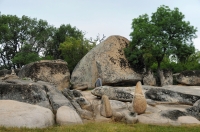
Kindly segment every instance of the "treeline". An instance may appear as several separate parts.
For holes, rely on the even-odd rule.
[[[24,65],[29,63],[43,59],[62,59],[68,62],[68,66],[71,72],[81,58],[90,50],[95,46],[98,41],[102,41],[105,36],[101,39],[98,35],[96,40],[91,38],[86,40],[85,33],[75,27],[73,27],[69,24],[66,25],[64,24],[57,28],[51,25],[47,21],[41,20],[37,20],[36,18],[32,18],[25,16],[23,16],[20,18],[15,15],[0,15],[0,69],[10,69],[11,67],[16,68],[20,68]]]

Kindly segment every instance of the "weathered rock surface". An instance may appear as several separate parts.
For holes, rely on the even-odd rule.
[[[81,124],[83,123],[81,118],[76,111],[76,110],[69,108],[71,107],[65,106],[60,107],[57,111],[56,116],[56,120],[57,124],[62,125],[70,125],[77,124]]]
[[[170,90],[159,88],[152,88],[147,91],[146,91],[145,95],[146,93],[146,98],[147,98],[157,101],[161,101],[170,102],[184,104],[193,105],[196,101],[200,99],[200,96],[188,94],[183,93]]]
[[[200,70],[195,70],[193,71],[184,71],[180,73],[180,74],[176,76],[176,81],[179,83],[187,85],[196,86],[200,86]]]
[[[172,71],[168,70],[160,70],[159,73],[161,86],[169,85],[173,85],[173,76]]]
[[[193,117],[189,116],[181,116],[176,120],[182,124],[200,124],[200,121]]]
[[[131,102],[133,98],[133,95],[132,94],[125,91],[124,92],[122,88],[121,90],[114,87],[106,86],[101,86],[103,87],[98,87],[92,90],[91,93],[96,96],[101,97],[104,95],[106,95],[110,98],[108,99],[115,100],[123,101],[127,101]]]
[[[67,65],[67,63],[63,61],[59,60],[41,60],[43,61],[35,62],[31,63],[26,65],[22,68],[18,74],[19,77],[22,78],[26,78],[26,77],[30,78],[35,81],[42,81],[49,82],[54,84],[59,88],[57,89],[61,90],[65,88],[68,88],[70,85],[70,74]]]
[[[10,100],[0,100],[0,126],[11,127],[19,127],[36,128],[41,128],[48,127],[54,125],[55,121],[54,120],[54,116],[51,110],[50,110],[46,108],[35,105],[33,105],[21,102]]]
[[[63,95],[61,91],[58,90],[55,86],[50,84],[46,82],[38,81],[37,83],[44,86],[46,88],[49,101],[50,102],[54,113],[56,113],[59,107],[60,108],[62,106],[67,106],[71,108],[71,109],[75,109],[74,108],[70,101]]]
[[[31,104],[39,105],[47,108],[52,109],[49,103],[49,101],[46,94],[45,87],[44,87],[41,85],[39,85],[31,81],[19,80],[13,80],[11,81],[0,81],[0,100],[14,100]]]
[[[104,95],[103,94],[101,101],[101,103],[100,114],[105,117],[108,118],[112,116],[112,111],[110,103],[108,96]]]
[[[144,75],[143,82],[144,85],[156,86],[156,79],[151,71],[148,71],[147,74]]]
[[[126,38],[119,36],[111,36],[106,39],[106,40],[99,44],[85,55],[77,65],[72,74],[71,79],[72,84],[76,85],[79,84],[86,84],[90,88],[94,88],[95,86],[95,82],[99,76],[102,80],[102,84],[105,85],[125,85],[136,84],[137,81],[141,81],[143,76],[139,74],[132,70],[129,66],[128,62],[125,57],[123,49],[127,46],[128,46],[129,42]]]

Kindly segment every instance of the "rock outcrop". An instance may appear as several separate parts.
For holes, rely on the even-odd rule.
[[[70,84],[70,74],[69,70],[67,66],[67,63],[61,60],[41,60],[43,61],[35,62],[31,63],[26,65],[22,68],[18,74],[19,77],[22,78],[30,78],[34,81],[43,81],[52,83],[56,85],[59,90],[61,90],[65,88],[69,88]]]
[[[54,120],[54,115],[51,110],[50,110],[46,108],[35,105],[33,105],[26,103],[10,100],[0,100],[0,126],[11,127],[18,127],[37,128],[41,128],[48,127],[54,125],[55,121]]]
[[[158,88],[152,88],[145,92],[147,98],[157,101],[171,102],[173,103],[186,104],[191,105],[195,103],[196,101],[200,99],[200,96],[188,94],[183,93],[170,90]]]
[[[156,86],[156,79],[152,72],[150,71],[149,71],[144,75],[143,82],[144,85]]]
[[[169,85],[173,85],[173,76],[172,71],[168,70],[160,70],[159,73],[161,86]]]
[[[184,71],[180,73],[180,74],[176,76],[176,80],[177,82],[185,85],[196,86],[200,86],[200,70],[195,70],[193,71]]]
[[[21,80],[12,80],[7,81],[0,81],[0,100],[14,100],[31,104],[42,106],[47,108],[52,109],[46,94],[45,87],[41,85],[39,85],[31,81]]]
[[[123,49],[127,46],[128,46],[129,42],[126,38],[119,36],[111,36],[106,39],[106,40],[99,44],[86,54],[77,65],[73,71],[71,78],[71,83],[76,86],[78,84],[82,84],[86,85],[90,88],[94,88],[95,86],[95,82],[99,76],[102,80],[102,85],[135,85],[137,82],[142,80],[142,75],[139,74],[134,71],[130,68],[127,60],[125,57]]]
[[[123,101],[127,101],[131,102],[133,98],[133,95],[131,93],[127,92],[122,89],[121,90],[116,88],[117,87],[105,86],[101,86],[103,87],[98,87],[92,90],[91,93],[96,96],[99,97],[103,97],[101,96],[106,95],[110,98],[108,99],[115,100]]]

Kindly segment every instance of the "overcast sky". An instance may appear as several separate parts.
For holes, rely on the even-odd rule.
[[[197,27],[198,31],[197,34],[198,38],[194,39],[194,44],[197,49],[200,50],[200,4],[200,0],[0,0],[0,10],[1,14],[5,14],[16,15],[20,17],[24,15],[34,18],[46,20],[50,24],[58,27],[62,24],[70,24],[85,32],[87,38],[93,37],[94,39],[99,33],[102,37],[103,33],[107,38],[111,35],[120,35],[130,39],[129,35],[132,30],[131,27],[132,19],[137,18],[138,16],[146,13],[150,15],[158,9],[161,5],[165,5],[170,7],[170,9],[174,9],[174,7],[178,7],[181,12],[185,15],[185,21],[189,21],[193,26]]]

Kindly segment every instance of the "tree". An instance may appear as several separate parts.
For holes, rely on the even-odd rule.
[[[68,63],[68,67],[70,71],[71,73],[77,64],[85,55],[90,50],[95,46],[93,45],[91,45],[87,39],[77,39],[73,37],[66,37],[65,41],[64,42],[60,44],[59,49],[61,51],[61,55],[65,58],[63,59]]]
[[[40,58],[38,54],[36,52],[32,51],[32,46],[28,44],[25,44],[20,51],[20,52],[17,53],[12,60],[14,64],[15,63],[19,64],[20,67],[29,63],[32,62],[40,60]]]
[[[46,46],[51,42],[52,42],[52,36],[54,33],[55,28],[49,25],[46,21],[42,20],[38,20],[34,18],[33,19],[26,16],[23,16],[20,18],[14,15],[1,15],[0,18],[0,60],[2,65],[2,62],[5,68],[9,68],[13,66],[14,65],[12,61],[12,60],[16,54],[20,52],[21,48],[26,44],[28,44],[31,46],[32,50],[38,54],[40,53],[40,54],[46,50]],[[20,63],[16,63],[16,66],[13,67],[20,67],[18,64]]]
[[[197,29],[191,26],[189,22],[184,21],[184,15],[180,12],[178,8],[174,8],[172,11],[169,7],[162,5],[164,6],[159,7],[156,12],[152,14],[151,19],[147,14],[139,16],[138,18],[133,19],[132,26],[133,31],[130,33],[131,39],[130,45],[125,49],[125,54],[130,63],[137,66],[138,62],[144,64],[147,69],[155,62],[157,63],[157,69],[159,72],[161,63],[164,57],[168,57],[173,54],[177,56],[179,61],[181,62],[195,52],[195,49],[191,40],[196,37],[196,33]]]

